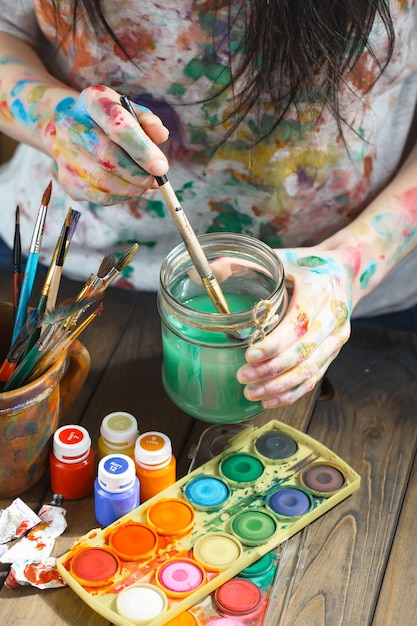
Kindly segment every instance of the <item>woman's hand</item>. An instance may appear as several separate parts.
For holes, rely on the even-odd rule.
[[[263,340],[250,346],[246,352],[247,363],[237,373],[238,381],[245,385],[244,392],[247,399],[260,402],[266,408],[289,405],[314,388],[350,336],[350,317],[352,306],[352,282],[351,271],[339,251],[330,251],[317,246],[313,248],[283,249],[275,251],[284,264],[286,278],[293,283],[293,290],[286,315],[278,326]]]
[[[112,205],[141,195],[157,185],[153,177],[165,174],[168,169],[167,158],[157,146],[167,140],[169,133],[157,116],[132,102],[140,121],[140,126],[132,115],[121,106],[119,94],[110,88],[102,86],[91,86],[82,91],[78,97],[69,97],[61,101],[56,108],[54,117],[44,128],[44,143],[46,150],[55,158],[58,180],[74,200],[84,200],[103,205]]]

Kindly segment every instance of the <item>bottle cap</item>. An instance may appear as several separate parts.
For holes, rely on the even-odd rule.
[[[77,425],[67,425],[61,427],[54,433],[53,442],[53,453],[57,459],[63,462],[71,464],[77,463],[83,461],[88,457],[91,446],[91,439],[89,433],[84,427]]]
[[[135,446],[135,459],[140,466],[159,467],[164,464],[166,465],[170,462],[172,455],[172,447],[170,439],[163,433],[155,431],[148,431],[137,438]]]
[[[109,413],[102,421],[100,429],[100,433],[107,446],[116,448],[134,446],[138,433],[138,424],[136,419],[131,413],[120,411]]]
[[[100,461],[98,467],[98,474],[97,476],[99,485],[106,491],[113,493],[120,493],[126,491],[132,487],[136,478],[136,473],[133,459],[124,454],[113,454],[103,457]]]

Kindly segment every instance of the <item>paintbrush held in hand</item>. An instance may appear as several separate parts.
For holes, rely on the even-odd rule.
[[[223,292],[211,268],[208,260],[181,204],[166,175],[154,177],[157,183],[179,233],[182,238],[191,259],[209,296],[218,312],[227,314],[231,312]],[[121,104],[135,119],[140,125],[140,121],[129,99],[125,96],[121,96],[120,99]]]
[[[13,273],[13,304],[16,310],[11,344],[7,355],[0,368],[0,382],[5,383],[4,391],[13,390],[33,380],[41,375],[54,363],[65,354],[72,343],[102,311],[103,306],[101,302],[89,316],[83,319],[84,314],[88,308],[102,299],[108,286],[116,280],[131,261],[139,248],[139,244],[132,244],[122,255],[109,254],[104,257],[96,273],[91,274],[82,289],[75,298],[67,300],[56,306],[57,298],[64,264],[80,216],[79,212],[69,208],[56,244],[35,308],[30,308],[34,284],[47,211],[51,198],[52,184],[50,182],[43,195],[36,221],[19,296],[20,284],[15,275],[20,273],[21,253],[19,208],[16,209],[15,226],[15,238],[12,263]]]

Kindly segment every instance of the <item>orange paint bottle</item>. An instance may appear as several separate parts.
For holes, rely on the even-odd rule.
[[[139,436],[136,441],[134,455],[135,466],[140,485],[140,495],[141,503],[159,493],[166,488],[174,484],[176,480],[176,459],[172,452],[172,447],[170,439],[164,434],[156,431],[149,431]]]

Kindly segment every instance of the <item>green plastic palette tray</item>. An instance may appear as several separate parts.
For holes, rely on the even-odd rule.
[[[104,529],[94,529],[77,540],[71,550],[58,559],[58,570],[65,581],[92,608],[115,625],[148,624],[152,626],[181,623],[179,616],[353,493],[360,486],[360,477],[353,469],[327,447],[305,434],[275,419],[260,427],[248,427],[231,439],[230,447],[188,474],[171,486]]]

